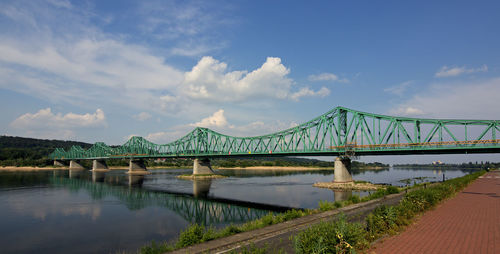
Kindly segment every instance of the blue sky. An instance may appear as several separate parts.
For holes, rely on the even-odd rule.
[[[339,105],[373,113],[419,117],[500,119],[500,36],[498,32],[500,4],[496,1],[309,1],[68,1],[61,0],[30,1],[1,1],[0,8],[0,134],[122,144],[132,135],[140,135],[158,143],[166,143],[182,136],[196,126],[205,126],[227,134],[249,136],[280,130],[311,119]],[[387,157],[364,158],[368,160],[393,161],[432,161],[442,156],[410,157],[404,159]],[[497,155],[482,156],[447,156],[448,160],[499,160]]]

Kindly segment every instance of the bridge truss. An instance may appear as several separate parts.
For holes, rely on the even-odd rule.
[[[198,127],[180,139],[167,144],[155,144],[141,137],[134,136],[121,146],[117,147],[112,147],[100,142],[96,143],[90,148],[86,150],[78,146],[74,146],[67,151],[58,148],[49,157],[56,160],[75,159],[143,158],[196,157],[271,156],[331,156],[354,155],[425,154],[489,153],[500,153],[500,120],[427,119],[389,116],[369,113],[354,110],[343,107],[337,107],[328,112],[307,122],[285,130],[266,135],[250,137],[236,137],[222,134],[207,128]]]

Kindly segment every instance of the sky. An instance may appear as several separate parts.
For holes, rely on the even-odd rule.
[[[133,135],[142,136],[156,143],[166,143],[181,137],[197,126],[207,127],[229,135],[250,136],[278,131],[305,122],[338,106],[380,114],[428,118],[500,119],[500,2],[496,1],[255,1],[138,1],[0,0],[0,135],[7,135],[51,139],[76,140],[92,143],[101,141],[115,145],[122,144]],[[425,163],[439,159],[446,162],[456,162],[480,160],[500,161],[499,155],[455,155],[451,156],[399,156],[363,157],[365,161]]]

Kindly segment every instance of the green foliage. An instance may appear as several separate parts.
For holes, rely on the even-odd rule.
[[[180,233],[179,238],[176,244],[175,245],[176,248],[180,248],[188,246],[199,243],[202,241],[205,231],[205,227],[201,225],[195,224],[193,224],[190,226],[185,230]]]
[[[334,203],[334,202],[325,201],[321,200],[318,205],[319,205],[319,209],[320,211],[324,211],[332,210],[339,207],[336,206],[337,203],[340,208],[341,204],[339,201],[338,203],[338,201]]]
[[[369,244],[366,240],[364,227],[359,223],[348,223],[344,215],[340,215],[337,220],[329,222],[324,222],[314,225],[298,234],[294,239],[294,246],[296,253],[354,253],[356,248],[364,248]]]
[[[391,206],[387,206],[383,205],[378,207],[371,213],[367,216],[365,220],[366,224],[366,229],[370,237],[374,239],[380,235],[392,230],[397,230],[397,225],[396,223],[397,219],[398,211],[397,207]]]
[[[359,196],[357,195],[353,195],[349,197],[348,200],[350,203],[355,204],[360,202],[361,200]]]
[[[391,185],[389,186],[385,189],[385,192],[388,194],[395,194],[400,192],[398,188],[394,186]]]

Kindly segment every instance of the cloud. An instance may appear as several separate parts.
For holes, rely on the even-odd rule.
[[[330,73],[322,73],[320,74],[314,75],[309,75],[308,79],[311,81],[315,82],[318,81],[331,81],[344,83],[348,83],[350,81],[347,79],[339,79],[339,78],[336,74]]]
[[[497,99],[500,92],[500,78],[490,78],[492,79],[478,80],[463,82],[437,83],[432,85],[427,89],[423,90],[409,99],[405,102],[397,106],[388,112],[395,114],[399,112],[409,114],[437,118],[479,119],[500,119],[500,100]]]
[[[314,91],[307,87],[305,87],[300,90],[299,91],[292,94],[291,94],[290,98],[295,101],[296,101],[300,100],[298,99],[305,96],[313,96],[324,97],[329,95],[330,94],[330,90],[328,88],[324,87],[317,91]]]
[[[50,108],[42,109],[35,113],[27,113],[20,116],[9,125],[14,128],[15,132],[24,135],[45,138],[64,138],[66,139],[75,137],[75,130],[86,128],[98,128],[108,126],[104,112],[100,109],[96,109],[95,113],[78,114],[72,113],[62,114],[60,113],[54,114]]]
[[[452,77],[457,76],[463,74],[467,74],[479,72],[485,72],[489,71],[487,65],[484,65],[478,68],[466,68],[465,66],[459,67],[453,67],[443,66],[439,71],[435,73],[435,77],[443,78],[446,77]]]
[[[158,111],[163,113],[161,96],[165,90],[174,89],[183,80],[183,72],[167,63],[164,57],[148,48],[126,41],[124,36],[104,33],[89,20],[96,15],[85,8],[74,8],[65,1],[54,1],[50,4],[39,2],[14,2],[1,6],[0,17],[4,15],[5,21],[0,27],[13,27],[17,29],[6,29],[0,36],[0,87],[40,98],[55,103],[70,103],[74,105],[83,106],[99,103],[110,103],[138,109]]]
[[[20,116],[11,123],[12,126],[16,128],[27,129],[59,128],[70,128],[93,127],[102,127],[107,125],[105,114],[101,109],[97,109],[95,113],[78,114],[72,113],[68,113],[64,115],[60,113],[54,114],[50,108],[40,110],[36,113],[27,113]]]
[[[218,127],[220,128],[230,126],[225,116],[224,115],[224,111],[225,110],[221,109],[211,115],[211,116],[204,118],[200,121],[196,123],[190,124],[190,126],[199,127],[205,127],[207,128]]]
[[[193,99],[202,99],[210,101],[227,101],[234,102],[243,101],[251,98],[254,99],[271,98],[280,99],[291,99],[296,100],[303,96],[314,96],[318,94],[325,94],[326,90],[323,89],[317,92],[313,92],[309,89],[300,91],[292,94],[291,89],[294,84],[293,80],[288,77],[290,70],[281,63],[281,59],[276,57],[268,57],[261,67],[252,71],[237,71],[227,72],[227,64],[219,61],[211,57],[203,57],[191,71],[186,73],[182,87],[182,92],[186,95]]]
[[[424,112],[420,109],[409,106],[403,106],[396,109],[391,110],[390,114],[396,116],[410,116],[415,117],[419,116],[424,115]]]
[[[140,113],[132,116],[133,118],[139,121],[144,121],[149,119],[153,116],[152,115],[146,112],[142,112]]]
[[[411,80],[409,81],[407,81],[395,86],[389,87],[384,89],[385,92],[394,94],[400,96],[402,96],[405,91],[415,82]]]

